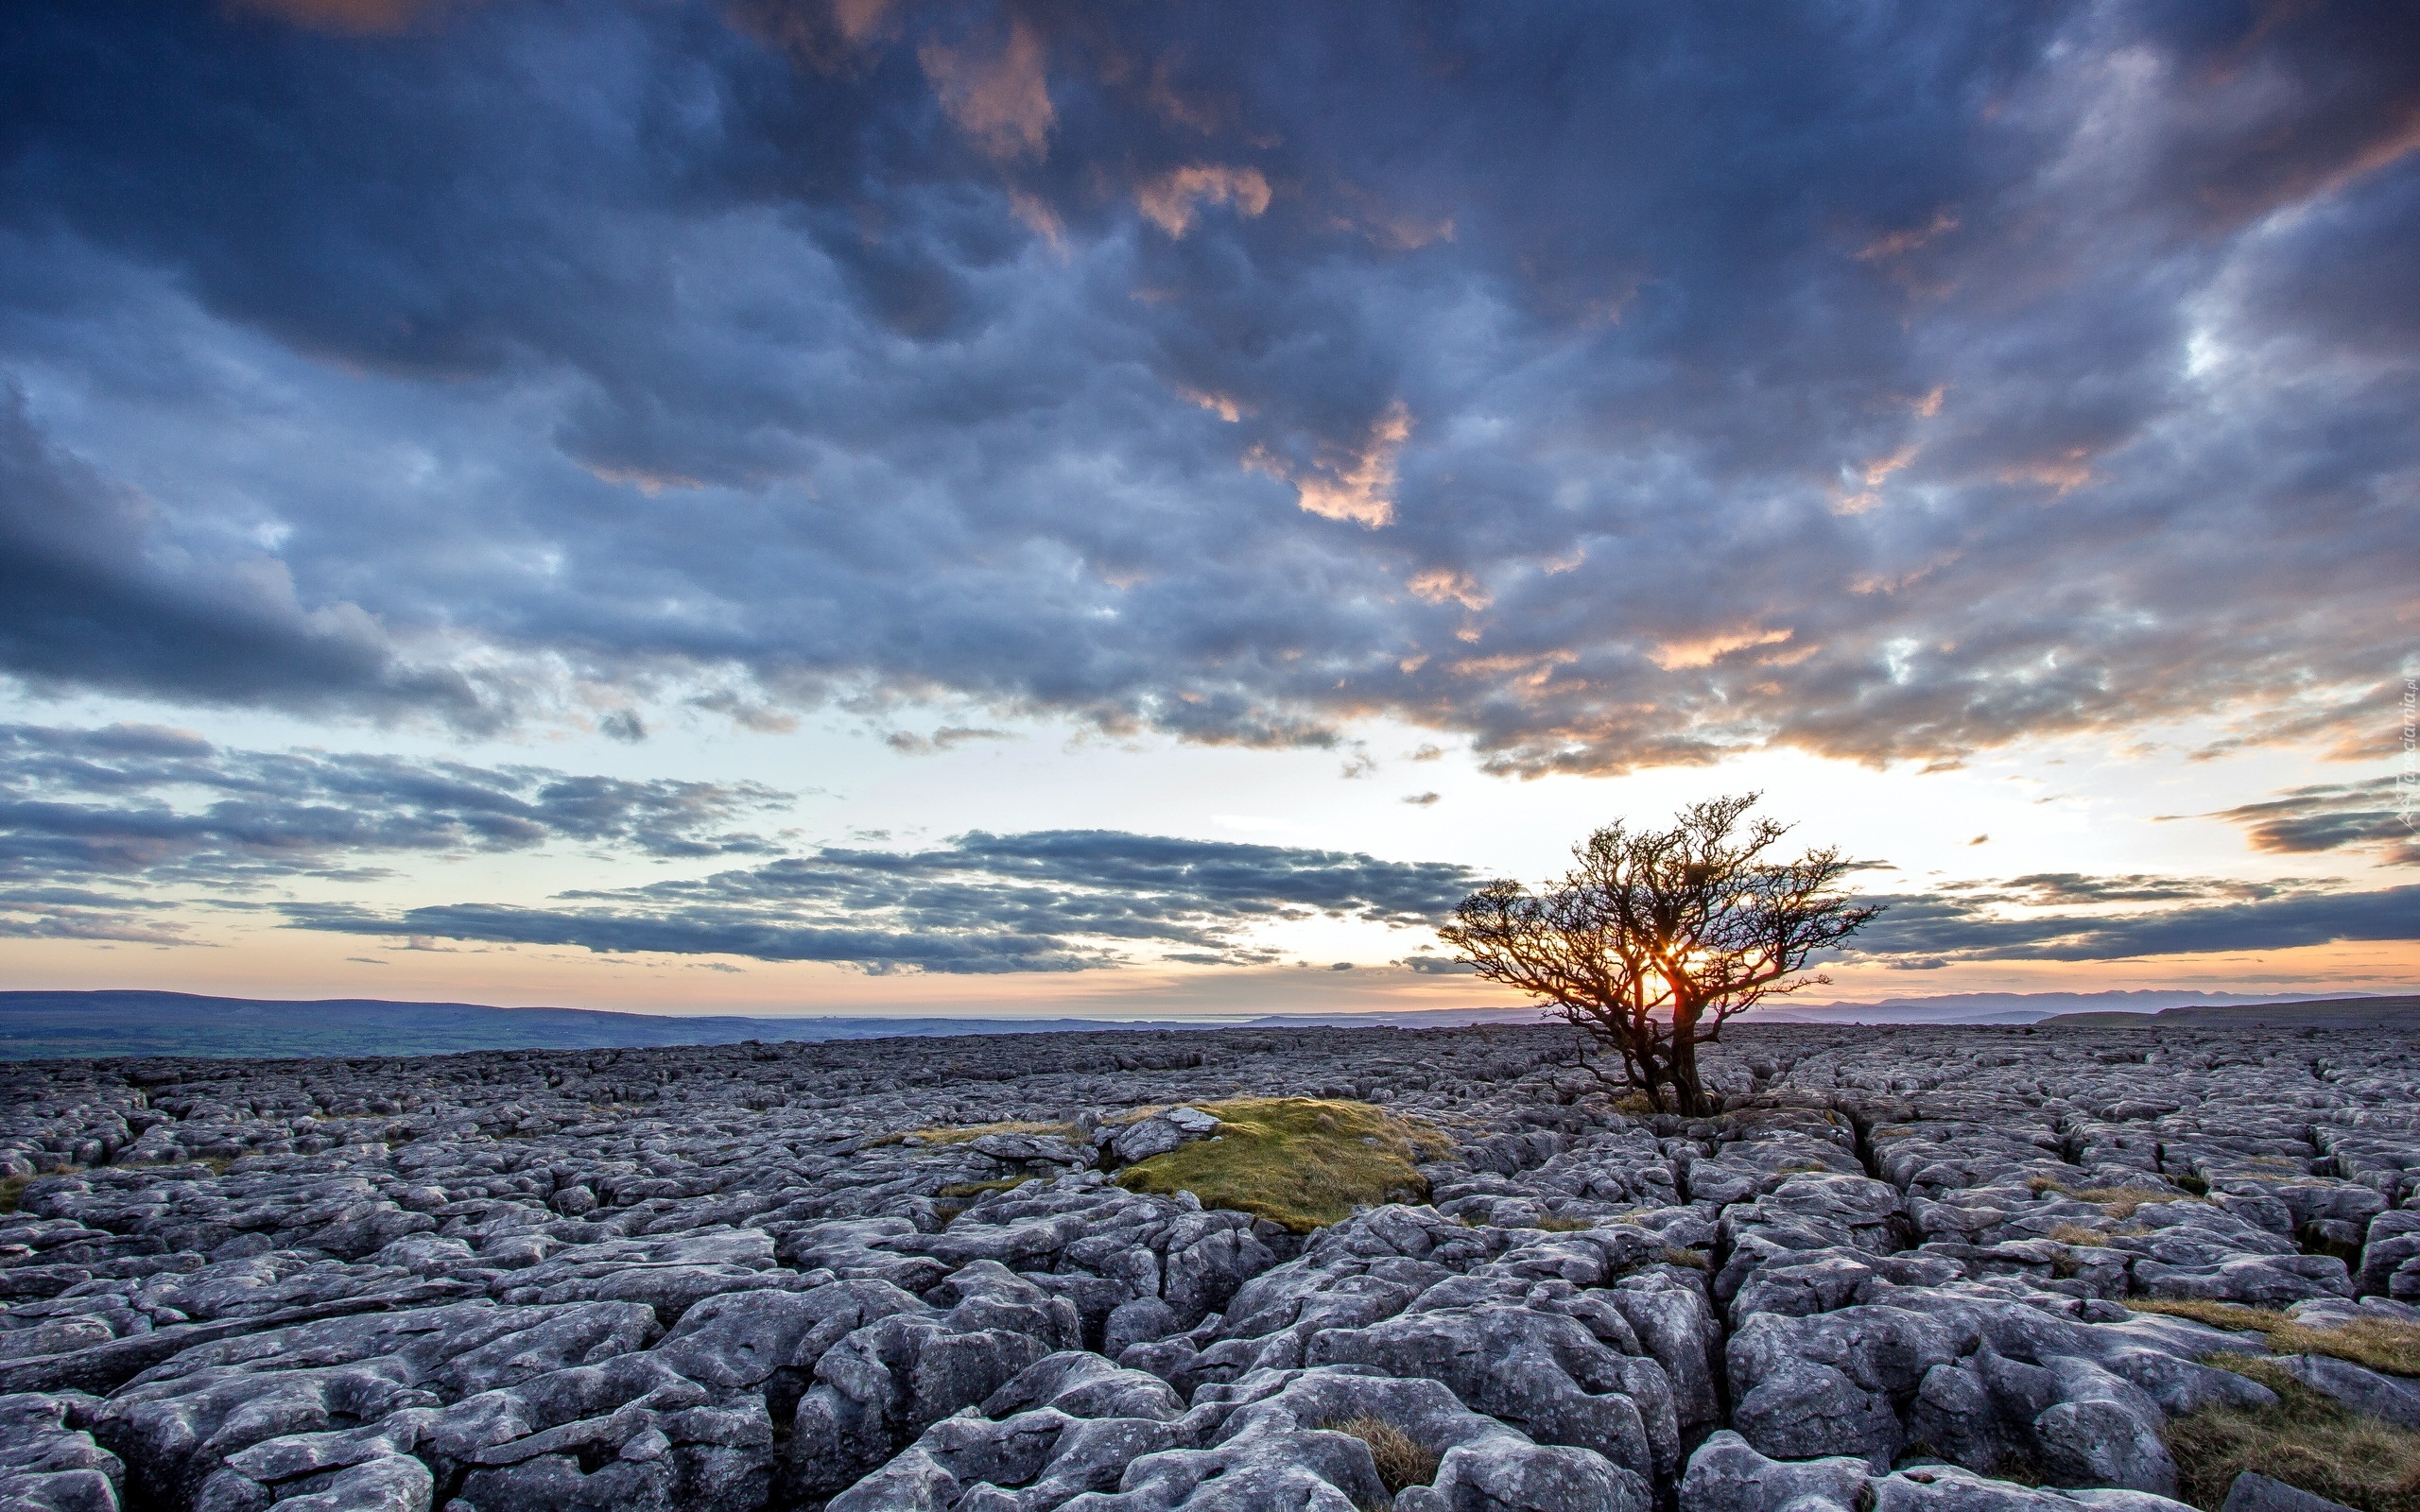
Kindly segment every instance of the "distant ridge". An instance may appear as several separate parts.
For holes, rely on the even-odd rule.
[[[171,1056],[215,1057],[373,1057],[447,1054],[487,1050],[590,1049],[914,1037],[1087,1031],[1340,1026],[1436,1028],[1537,1021],[1531,1008],[1440,1009],[1355,1014],[1292,1014],[1149,1021],[1046,1018],[670,1016],[555,1007],[519,1007],[368,999],[260,1000],[147,990],[0,991],[0,1059]]]
[[[630,1048],[731,1043],[1066,1032],[1347,1027],[1430,1029],[1540,1022],[1536,1006],[1500,1006],[1363,1012],[1308,1012],[1150,1020],[836,1016],[674,1016],[556,1007],[520,1007],[369,999],[265,1000],[148,990],[0,990],[0,1060],[115,1057],[283,1057],[438,1055],[475,1051]],[[1868,1004],[1780,1005],[1754,1012],[1741,1024],[2045,1024],[2065,1027],[2219,1027],[2271,1022],[2318,1026],[2420,1026],[2420,996],[2220,1002],[2229,994],[2148,992],[1963,994]]]
[[[1075,1019],[983,1020],[939,1018],[671,1016],[553,1007],[517,1007],[366,999],[260,1000],[142,990],[0,991],[0,1059],[150,1056],[236,1057],[406,1056],[485,1050],[621,1048],[733,1043],[747,1040],[789,1040],[1038,1032],[1076,1029],[1176,1027],[1168,1024],[1124,1024]]]
[[[2387,1027],[2420,1030],[2420,995],[2344,998],[2264,1005],[2197,1005],[2170,1007],[2150,1014],[2120,1012],[2090,1012],[2057,1015],[2041,1021],[2040,1027],[2077,1028],[2240,1028],[2261,1026],[2306,1028]]]
[[[1821,1024],[2024,1024],[2041,1022],[2060,1014],[2108,1013],[2121,1020],[2142,1019],[2156,1011],[2184,1005],[2262,1005],[2319,999],[2324,993],[2293,992],[2260,995],[2156,988],[2152,989],[2114,989],[2091,992],[1964,993],[1886,999],[1876,1002],[1812,1004],[1783,1002],[1756,1010],[1746,1022]]]

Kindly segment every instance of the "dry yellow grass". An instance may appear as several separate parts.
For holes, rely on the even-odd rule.
[[[1224,1124],[1216,1139],[1201,1140],[1124,1168],[1116,1179],[1129,1190],[1165,1194],[1189,1190],[1206,1206],[1254,1213],[1299,1233],[1341,1221],[1357,1206],[1426,1198],[1426,1185],[1414,1167],[1415,1161],[1450,1152],[1452,1143],[1435,1128],[1359,1102],[1300,1098],[1255,1098],[1200,1105]]]
[[[983,1136],[996,1134],[1025,1134],[1053,1136],[1067,1139],[1080,1139],[1081,1131],[1073,1124],[1011,1121],[973,1125],[923,1127],[888,1136],[876,1143],[898,1143],[913,1136],[928,1145],[945,1145],[965,1143]]]
[[[1370,1448],[1380,1480],[1391,1496],[1409,1486],[1432,1484],[1439,1467],[1440,1455],[1423,1445],[1394,1421],[1373,1415],[1363,1415],[1321,1426],[1360,1439]]]
[[[12,1213],[17,1211],[26,1189],[35,1181],[47,1177],[77,1174],[86,1167],[71,1164],[60,1164],[38,1172],[29,1177],[13,1177],[0,1179],[0,1213]],[[218,1169],[224,1170],[223,1162]]]
[[[2071,1223],[2060,1223],[2046,1235],[2052,1241],[2073,1246],[2108,1247],[2112,1239],[2136,1237],[2151,1231],[2141,1225],[2128,1225],[2107,1229],[2097,1229]]]
[[[2280,1354],[2311,1353],[2328,1355],[2381,1372],[2402,1376],[2420,1376],[2420,1325],[2383,1318],[2364,1317],[2336,1328],[2316,1328],[2298,1323],[2280,1312],[2215,1301],[2135,1299],[2124,1304],[2134,1310],[2182,1316],[2227,1330],[2261,1332],[2272,1350]]]
[[[2131,1217],[2144,1205],[2180,1201],[2201,1201],[2206,1199],[2194,1194],[2135,1186],[2079,1189],[2069,1188],[2052,1177],[2037,1176],[2029,1179],[2028,1186],[2036,1195],[2055,1192],[2070,1198],[2099,1205],[2107,1216],[2122,1219]]]
[[[2105,1215],[2121,1219],[2132,1217],[2141,1206],[2179,1201],[2198,1201],[2203,1199],[2163,1190],[2133,1187],[2085,1189],[2072,1194],[2080,1200],[2099,1204]]]
[[[1020,1176],[982,1182],[951,1183],[941,1187],[934,1194],[940,1201],[971,1202],[994,1193],[1012,1190],[1034,1178],[1028,1176]]]
[[[2217,1512],[2238,1474],[2250,1469],[2363,1512],[2420,1512],[2420,1434],[2349,1411],[2300,1383],[2273,1363],[2214,1354],[2207,1362],[2254,1378],[2278,1394],[2278,1405],[2263,1408],[2210,1407],[2171,1419],[2162,1433],[2179,1470],[2181,1498],[2204,1512]]]

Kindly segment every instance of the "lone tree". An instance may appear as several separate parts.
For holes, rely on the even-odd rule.
[[[1714,1111],[1701,1080],[1696,1046],[1717,1040],[1724,1023],[1762,1001],[1830,980],[1803,971],[1815,953],[1838,944],[1873,919],[1880,907],[1856,903],[1835,886],[1853,867],[1833,849],[1815,850],[1789,862],[1767,857],[1790,828],[1769,819],[1743,820],[1758,794],[1692,804],[1667,830],[1633,832],[1620,821],[1597,831],[1572,851],[1578,865],[1561,881],[1535,894],[1514,881],[1496,881],[1464,900],[1439,935],[1484,977],[1545,1000],[1558,1016],[1584,1032],[1598,1052],[1618,1051],[1624,1070],[1618,1083],[1643,1093],[1655,1109],[1700,1117]],[[1580,1063],[1604,1082],[1616,1081],[1582,1051]]]

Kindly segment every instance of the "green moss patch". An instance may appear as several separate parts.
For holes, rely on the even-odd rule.
[[[2171,1419],[2162,1434],[2180,1472],[2180,1498],[2205,1512],[2218,1512],[2238,1473],[2250,1469],[2363,1512],[2420,1512],[2420,1434],[2346,1409],[2299,1383],[2272,1362],[2214,1356],[2207,1362],[2254,1378],[2278,1394],[2278,1405],[2261,1408],[2210,1407]]]
[[[1197,1141],[1125,1168],[1116,1178],[1127,1190],[1162,1195],[1189,1190],[1206,1206],[1246,1211],[1303,1233],[1343,1220],[1356,1206],[1426,1198],[1426,1187],[1413,1162],[1447,1153],[1451,1144],[1440,1131],[1359,1102],[1300,1098],[1254,1098],[1199,1105],[1225,1125],[1215,1139]]]

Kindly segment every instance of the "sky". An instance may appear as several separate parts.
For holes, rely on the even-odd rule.
[[[2420,15],[2405,3],[1334,4],[660,0],[35,0],[0,35],[0,986],[435,999],[689,1012],[1205,1016],[1503,1003],[1437,945],[1432,926],[1489,878],[1550,879],[1593,827],[1748,791],[1886,906],[1811,999],[2117,988],[2373,993],[2420,985]]]

